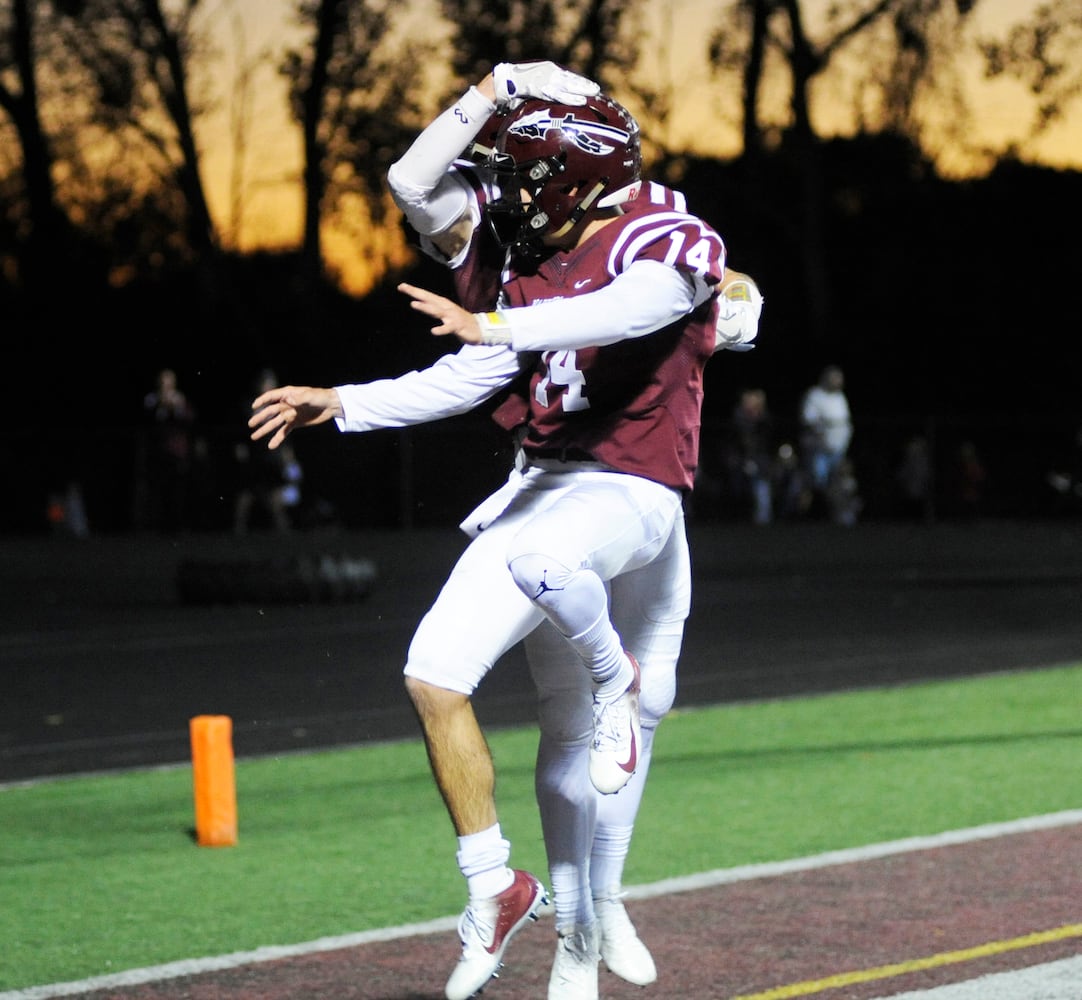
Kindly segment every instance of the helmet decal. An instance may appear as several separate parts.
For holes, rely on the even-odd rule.
[[[519,118],[508,129],[508,134],[525,139],[545,139],[550,131],[561,131],[577,148],[590,155],[603,156],[627,145],[631,137],[627,131],[609,123],[587,120],[576,116],[574,110],[554,117],[550,108],[543,108]]]

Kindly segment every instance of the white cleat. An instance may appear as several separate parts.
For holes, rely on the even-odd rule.
[[[623,788],[636,770],[641,739],[639,706],[640,668],[635,658],[629,653],[625,653],[634,671],[634,680],[624,693],[608,701],[599,701],[595,692],[593,704],[593,738],[589,760],[589,770],[591,781],[596,789],[603,794],[613,794]]]
[[[630,983],[640,986],[649,985],[657,980],[657,969],[649,950],[641,940],[622,902],[618,890],[604,897],[594,899],[594,905],[600,941],[600,955],[609,971]]]
[[[590,925],[577,925],[567,931],[560,933],[548,988],[548,1000],[599,1000],[598,971],[600,957],[597,947],[597,932],[595,927]]]
[[[526,871],[515,870],[513,884],[496,896],[482,900],[471,900],[459,921],[458,929],[462,947],[462,954],[446,985],[445,994],[448,1000],[467,1000],[479,992],[500,969],[504,952],[513,935],[531,920],[537,921],[538,910],[545,901],[545,890],[537,879]]]

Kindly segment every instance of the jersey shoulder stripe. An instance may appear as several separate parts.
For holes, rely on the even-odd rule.
[[[655,181],[646,181],[642,186],[637,198],[643,199],[654,205],[664,206],[680,212],[687,212],[686,198],[682,193],[662,185]]]
[[[720,236],[714,229],[697,217],[683,212],[659,211],[645,214],[628,220],[612,244],[607,261],[607,271],[614,277],[625,270],[633,261],[642,257],[656,259],[682,270],[687,270],[712,283],[719,282],[723,277],[726,255],[726,248]],[[693,246],[696,250],[692,256],[687,253]]]

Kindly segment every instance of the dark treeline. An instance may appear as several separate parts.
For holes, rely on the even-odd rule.
[[[1079,412],[1077,331],[1073,307],[1082,254],[1072,231],[1074,210],[1082,197],[1082,175],[1003,160],[987,178],[947,182],[921,166],[905,143],[884,137],[831,142],[823,150],[828,175],[821,287],[811,290],[828,302],[825,323],[812,322],[801,242],[792,230],[799,213],[795,180],[784,166],[766,161],[755,184],[761,196],[751,198],[741,163],[710,160],[681,161],[674,184],[687,194],[692,209],[713,223],[727,240],[731,265],[755,273],[767,298],[758,345],[749,355],[721,357],[710,373],[715,387],[762,384],[781,405],[789,405],[828,360],[851,370],[849,391],[862,414],[912,413],[1071,417]],[[24,358],[13,387],[26,406],[15,415],[19,424],[80,428],[126,423],[160,365],[174,366],[208,420],[224,419],[256,370],[270,366],[291,382],[324,384],[368,380],[422,365],[455,345],[430,336],[393,287],[403,277],[446,290],[446,273],[419,258],[411,270],[393,274],[361,300],[303,280],[295,254],[221,255],[206,263],[116,288],[72,275],[37,296],[0,288],[10,353]],[[706,404],[731,405],[715,393]],[[43,406],[43,390],[56,405]]]
[[[701,13],[702,68],[740,136],[740,156],[730,160],[688,157],[666,141],[684,97],[677,82],[651,69],[650,0],[439,0],[446,41],[402,29],[410,5],[334,0],[296,4],[297,48],[243,58],[230,94],[234,167],[251,155],[252,95],[267,71],[286,81],[289,114],[302,139],[303,235],[296,253],[234,253],[247,191],[238,181],[226,221],[209,212],[197,129],[207,111],[194,77],[215,73],[225,23],[199,0],[175,9],[156,0],[0,1],[0,217],[0,318],[6,338],[5,421],[0,437],[6,480],[0,523],[5,530],[43,530],[50,497],[78,483],[97,527],[138,526],[131,484],[139,475],[142,402],[161,368],[173,368],[198,417],[200,437],[222,469],[245,436],[244,415],[258,373],[269,367],[282,382],[324,384],[367,380],[422,366],[456,345],[431,337],[393,288],[400,278],[450,292],[447,274],[416,255],[403,267],[381,239],[397,216],[386,195],[385,170],[438,104],[436,86],[455,94],[499,59],[550,58],[598,79],[640,117],[651,176],[686,192],[691,207],[725,236],[733,266],[753,273],[767,297],[758,348],[718,359],[708,368],[704,450],[743,387],[763,389],[778,422],[794,421],[800,396],[827,363],[842,366],[857,427],[853,453],[872,515],[906,436],[963,422],[1002,485],[1018,483],[1003,511],[1040,506],[1021,499],[1074,445],[1079,415],[1074,298],[1082,254],[1072,233],[1082,174],[1040,167],[1007,141],[998,151],[981,148],[957,73],[968,57],[980,59],[986,75],[1022,83],[1032,104],[1031,138],[1064,115],[1080,89],[1076,58],[1082,24],[1072,0],[1055,0],[1019,17],[997,40],[969,32],[983,0],[881,0],[833,5],[812,24],[801,0],[731,0]],[[440,500],[449,521],[480,493],[467,489],[463,460],[450,472],[456,495],[411,496],[417,470],[440,462],[393,432],[346,445],[329,430],[299,436],[309,496],[323,491],[355,521],[401,523],[403,510]],[[322,227],[350,218],[359,250],[383,280],[364,298],[349,297],[326,269]],[[833,99],[860,108],[856,138],[827,140],[815,132],[818,82]],[[465,449],[468,436],[499,478],[504,457],[480,414],[451,425],[470,429],[441,452]],[[945,145],[992,168],[968,180],[947,180],[935,169]],[[768,110],[767,85],[782,86],[785,107]],[[342,455],[363,452],[363,484]],[[713,133],[718,107],[703,107],[703,128]],[[948,122],[935,130],[921,111],[929,106]],[[202,524],[220,528],[228,519],[217,512]],[[229,488],[208,480],[210,499]]]
[[[781,155],[761,161],[752,180],[740,161],[684,160],[664,165],[696,211],[714,223],[727,240],[733,265],[756,274],[767,299],[758,347],[748,354],[719,356],[709,367],[705,422],[724,421],[741,386],[764,387],[777,416],[793,414],[800,395],[827,362],[842,365],[858,428],[882,421],[919,429],[928,418],[977,420],[988,429],[981,446],[993,463],[999,430],[1031,429],[1034,462],[1052,467],[1081,418],[1078,391],[1079,355],[1073,293],[1082,270],[1082,252],[1071,231],[1074,208],[1082,199],[1082,175],[1003,160],[987,178],[943,181],[904,140],[881,136],[824,144],[823,285],[808,291],[804,244],[793,222],[800,216],[798,164]],[[300,255],[219,255],[198,265],[114,289],[99,280],[71,278],[42,293],[3,291],[13,418],[7,423],[9,527],[41,527],[42,496],[78,470],[80,478],[113,477],[100,506],[124,506],[124,458],[93,462],[95,435],[122,436],[138,425],[142,396],[163,364],[174,368],[213,440],[243,433],[242,408],[257,370],[272,367],[286,383],[327,385],[383,377],[424,365],[455,345],[433,337],[395,291],[396,273],[361,300],[305,278]],[[350,493],[358,470],[340,469],[348,452],[333,448],[335,432],[314,431],[308,448],[311,482],[325,475],[329,492]],[[448,291],[446,273],[418,258],[409,280]],[[394,440],[384,468],[367,468],[365,478],[395,477]],[[812,295],[825,302],[825,321],[813,322]],[[95,520],[123,526],[125,514],[116,511]],[[871,451],[862,456],[865,466],[892,460]]]

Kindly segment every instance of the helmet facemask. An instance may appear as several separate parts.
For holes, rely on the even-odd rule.
[[[609,98],[589,98],[584,108],[529,100],[502,124],[496,138],[495,149],[486,160],[498,183],[500,195],[489,203],[486,210],[491,228],[501,246],[517,249],[539,245],[544,237],[559,239],[569,234],[591,209],[607,199],[601,196],[627,187],[639,178],[641,159],[637,125],[628,112]]]
[[[518,247],[539,241],[549,228],[550,218],[542,207],[541,196],[546,186],[562,173],[566,167],[560,156],[544,157],[518,164],[510,154],[495,152],[489,156],[487,163],[496,178],[500,194],[487,205],[487,215],[489,223],[500,245],[506,248]]]

